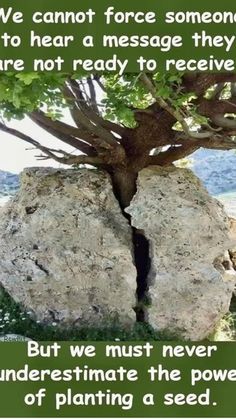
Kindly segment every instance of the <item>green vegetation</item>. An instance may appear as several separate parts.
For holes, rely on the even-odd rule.
[[[122,76],[111,74],[95,74],[25,73],[1,72],[0,77],[0,131],[7,133],[32,146],[41,152],[39,159],[52,160],[73,167],[79,167],[86,164],[106,171],[110,176],[113,183],[114,193],[123,211],[129,205],[136,191],[136,183],[139,172],[145,168],[153,165],[169,166],[180,159],[184,159],[201,148],[220,150],[236,150],[236,74],[228,73],[208,74],[204,73],[186,74],[182,73],[150,74],[126,74]],[[30,337],[40,339],[88,339],[92,340],[109,339],[164,339],[155,333],[146,324],[138,325],[129,333],[115,325],[98,330],[59,330],[56,324],[46,327],[31,320],[27,314],[21,314],[20,308],[10,303],[6,296],[2,300],[2,332],[22,333]],[[31,136],[10,126],[7,121],[14,119],[23,119],[26,115],[41,128],[62,142],[60,149],[50,148],[42,144],[41,138],[35,138],[34,129]],[[145,283],[147,273],[143,275],[140,268],[137,275],[140,283]],[[73,123],[69,123],[62,118],[66,111],[71,116]],[[133,228],[133,238],[137,238],[139,233]],[[145,262],[148,266],[148,257]]]
[[[131,329],[124,329],[124,327],[116,323],[99,328],[89,328],[85,326],[80,328],[59,328],[56,322],[49,325],[45,325],[32,319],[30,312],[26,312],[20,305],[15,303],[5,291],[1,289],[0,304],[0,335],[11,334],[16,334],[40,341],[130,341],[173,341],[177,340],[175,336],[171,336],[167,332],[159,333],[154,331],[149,324],[142,323],[138,323]],[[233,298],[229,314],[224,317],[219,323],[214,333],[209,338],[210,341],[229,341],[236,340],[236,299]]]
[[[232,297],[229,313],[224,316],[220,321],[216,327],[215,330],[209,338],[209,340],[214,341],[236,341],[236,297],[234,296]]]
[[[30,144],[42,152],[41,159],[51,159],[70,166],[88,164],[106,170],[112,177],[121,206],[126,207],[133,195],[138,172],[147,166],[154,165],[167,166],[188,156],[200,148],[223,150],[231,150],[236,148],[235,138],[236,126],[235,110],[236,102],[236,75],[231,73],[217,74],[187,74],[178,72],[161,74],[126,74],[122,76],[115,74],[90,74],[86,75],[58,73],[25,73],[4,72],[0,73],[0,103],[1,115],[0,130],[8,133]],[[59,139],[63,143],[72,147],[71,153],[65,150],[49,148],[41,144],[40,139],[32,137],[7,125],[8,120],[24,118],[26,115],[43,129]],[[71,114],[74,124],[68,124],[62,119],[65,109]]]
[[[28,337],[40,341],[110,341],[119,340],[123,341],[170,340],[174,340],[174,337],[169,336],[166,334],[159,334],[152,329],[149,325],[138,323],[130,330],[125,330],[123,326],[119,326],[119,324],[112,324],[105,326],[102,328],[92,328],[84,327],[76,329],[77,328],[69,328],[65,329],[61,328],[55,323],[46,326],[33,320],[30,316],[31,312],[25,312],[20,305],[15,303],[7,293],[3,290],[1,290],[0,303],[0,335],[11,334],[16,334]]]

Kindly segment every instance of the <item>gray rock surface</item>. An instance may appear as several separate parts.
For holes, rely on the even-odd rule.
[[[68,325],[99,326],[114,320],[128,326],[135,322],[136,269],[133,264],[131,228],[123,215],[114,196],[108,175],[101,171],[83,169],[78,171],[36,168],[25,170],[22,175],[20,192],[0,210],[0,283],[16,302],[20,302],[38,321]],[[191,170],[172,168],[165,169],[154,167],[143,170],[139,176],[136,195],[127,211],[131,216],[132,225],[143,232],[150,243],[151,268],[148,279],[151,305],[148,309],[149,323],[157,330],[175,334],[184,339],[199,340],[207,337],[214,329],[218,322],[228,310],[236,279],[234,254],[228,250],[235,248],[236,242],[229,234],[229,222],[221,204],[210,196]]]
[[[122,214],[113,193],[110,181],[107,175],[100,171],[84,169],[79,171],[36,168],[25,170],[21,177],[21,191],[1,210],[0,221],[0,282],[16,302],[22,303],[24,307],[34,312],[36,319],[45,322],[55,321],[61,324],[97,326],[117,319],[124,325],[132,324],[135,320],[134,312],[136,284],[136,270],[132,261],[132,250],[131,229]]]
[[[10,196],[6,196],[4,197],[0,197],[0,207],[4,206],[10,199]]]
[[[191,170],[172,168],[165,169],[154,167],[143,170],[139,176],[137,193],[126,212],[131,215],[132,225],[139,230],[143,230],[150,243],[152,264],[148,279],[150,285],[149,292],[151,299],[151,305],[148,310],[149,322],[155,329],[165,331],[183,338],[193,340],[200,340],[207,337],[214,329],[217,323],[228,310],[236,278],[228,251],[232,246],[232,241],[229,236],[229,223],[221,204],[210,196]]]

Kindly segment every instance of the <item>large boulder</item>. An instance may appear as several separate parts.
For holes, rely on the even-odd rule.
[[[144,273],[150,261],[151,267],[147,278],[150,304],[146,309],[149,323],[157,330],[189,340],[200,340],[208,336],[228,309],[236,280],[233,263],[236,267],[233,251],[236,242],[229,235],[229,221],[220,203],[211,197],[193,173],[186,169],[152,167],[143,170],[139,175],[136,194],[127,211],[131,218],[131,223],[137,233],[132,239],[132,229],[124,216],[114,195],[110,179],[103,171],[84,169],[78,170],[26,169],[21,176],[21,189],[14,199],[1,209],[0,220],[0,283],[16,302],[20,303],[34,315],[35,319],[48,323],[76,326],[103,326],[115,321],[128,326],[135,322],[136,269],[133,260],[137,263],[139,278],[145,281],[140,272]],[[133,259],[133,240],[138,249]],[[145,284],[139,284],[139,290],[144,288]]]
[[[73,170],[39,169],[26,169],[21,176],[21,188],[16,197],[1,210],[0,221],[0,283],[11,296],[34,314],[36,319],[45,322],[57,322],[61,324],[96,326],[116,321],[124,325],[131,325],[135,320],[135,313],[136,271],[132,259],[132,232],[127,220],[123,216],[113,192],[109,177],[102,171],[84,169],[79,171]]]
[[[148,309],[148,321],[155,329],[165,331],[188,340],[200,340],[207,337],[214,329],[217,323],[228,310],[236,278],[228,250],[232,248],[232,242],[229,236],[229,223],[222,206],[219,202],[211,198],[196,176],[189,170],[185,169],[152,167],[143,170],[139,175],[136,195],[126,212],[130,214],[132,226],[143,232],[150,245],[151,268],[148,276],[149,292],[151,303]]]

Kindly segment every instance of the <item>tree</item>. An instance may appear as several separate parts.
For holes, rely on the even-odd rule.
[[[112,74],[96,75],[76,75],[43,73],[8,73],[0,73],[0,106],[2,113],[0,129],[32,145],[42,152],[41,159],[52,159],[67,165],[77,165],[86,164],[106,170],[111,175],[115,193],[123,209],[128,206],[136,190],[136,181],[139,171],[150,165],[167,166],[191,154],[201,147],[214,149],[227,150],[236,149],[236,118],[236,74],[178,74],[127,74],[121,77]],[[50,149],[42,145],[39,140],[8,126],[5,121],[14,118],[22,118],[27,115],[42,128],[76,150],[76,154],[62,150]],[[68,108],[74,121],[73,126],[61,121],[63,108]]]

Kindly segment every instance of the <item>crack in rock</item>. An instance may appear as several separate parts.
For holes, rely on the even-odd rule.
[[[221,204],[210,196],[199,180],[190,170],[174,168],[149,167],[140,172],[137,183],[137,191],[129,207],[125,210],[130,218],[131,225],[138,231],[142,231],[145,238],[149,243],[149,253],[150,267],[145,284],[150,305],[146,307],[148,322],[154,329],[182,339],[195,340],[201,340],[208,337],[214,330],[219,321],[228,311],[236,279],[236,273],[232,268],[232,262],[228,256],[224,254],[224,249],[230,248],[233,243],[229,233],[229,222]]]
[[[43,272],[48,276],[50,275],[49,270],[44,267],[38,260],[34,260],[35,265]]]

